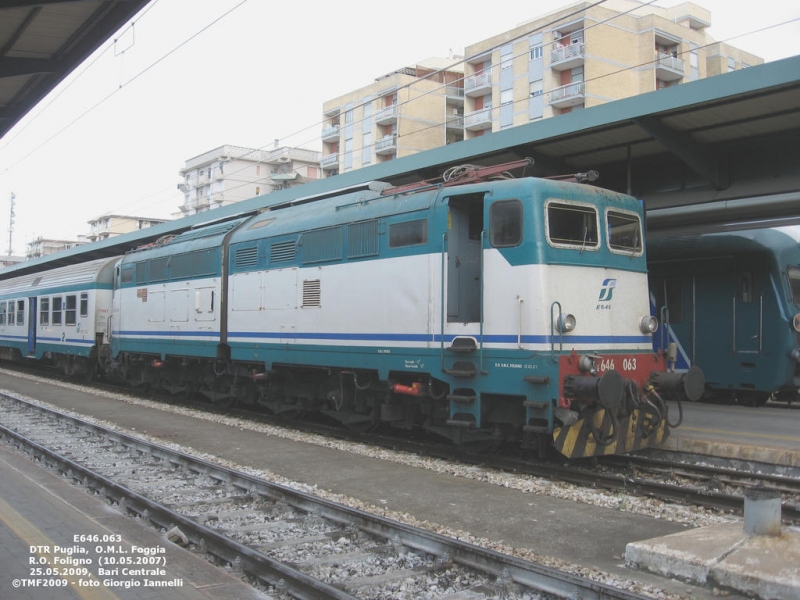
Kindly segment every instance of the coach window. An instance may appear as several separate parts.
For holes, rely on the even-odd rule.
[[[81,293],[80,298],[80,317],[84,318],[88,316],[89,304],[88,297],[88,293]]]
[[[753,303],[754,299],[753,286],[753,274],[749,270],[744,272],[740,273],[739,281],[740,297],[740,301],[743,303]]]
[[[13,301],[8,301],[7,316],[7,325],[15,325],[15,301],[11,300]]]
[[[134,268],[133,265],[126,265],[122,267],[121,278],[121,284],[129,284],[133,283]]]
[[[0,303],[0,325],[5,325],[6,323],[6,307],[7,305],[5,301],[1,302]]]
[[[575,203],[557,202],[548,202],[546,210],[547,234],[550,244],[557,247],[575,248],[582,250],[597,249],[599,245],[597,213],[594,207]]]
[[[522,203],[518,200],[509,200],[492,203],[490,210],[490,242],[493,247],[511,247],[519,245],[522,240]]]
[[[49,325],[50,317],[50,298],[44,297],[40,299],[39,312],[40,325],[44,326]]]
[[[389,228],[389,247],[392,248],[423,244],[427,242],[427,221],[423,219],[413,221],[391,224]]]
[[[800,305],[800,267],[796,266],[789,266],[786,271],[791,291],[793,301],[796,305]]]
[[[52,325],[62,325],[62,317],[63,299],[60,297],[53,297],[52,316]]]
[[[17,315],[16,317],[18,325],[23,325],[25,318],[25,300],[17,300]]]
[[[68,326],[76,324],[76,308],[77,306],[76,301],[77,299],[75,295],[67,295],[66,298],[65,323]]]

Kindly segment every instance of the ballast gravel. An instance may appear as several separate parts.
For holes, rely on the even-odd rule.
[[[423,469],[450,476],[460,477],[517,490],[524,494],[546,495],[589,505],[613,509],[695,527],[737,521],[737,517],[698,507],[684,506],[652,499],[587,488],[526,475],[517,475],[440,459],[423,457],[411,453],[372,447],[364,444],[331,439],[317,434],[304,433],[281,427],[252,422],[234,417],[215,415],[184,407],[170,405],[117,393],[101,391],[76,384],[58,382],[54,384],[76,391],[105,397],[126,403],[223,424],[243,430],[250,430],[294,441],[321,446]],[[57,410],[118,431],[143,438],[243,472],[342,504],[499,552],[551,567],[661,600],[679,600],[680,596],[637,581],[629,580],[588,567],[569,564],[559,559],[540,555],[528,548],[513,548],[501,542],[475,537],[468,532],[448,529],[437,524],[419,520],[412,515],[392,510],[385,506],[373,506],[356,499],[322,490],[315,486],[289,480],[272,472],[245,467],[229,461],[110,423],[68,411],[39,400],[23,396],[13,391],[0,389],[0,392],[20,397],[29,402]],[[410,578],[395,591],[398,597],[418,598],[412,590],[420,591]],[[53,385],[53,380],[0,369],[0,373]],[[270,540],[251,540],[256,543],[268,543]],[[436,586],[435,581],[425,583]]]

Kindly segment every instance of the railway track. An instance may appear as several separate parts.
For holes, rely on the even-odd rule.
[[[704,457],[691,457],[658,449],[632,455],[606,457],[569,462],[532,459],[528,456],[514,456],[515,449],[509,449],[511,453],[468,453],[450,445],[424,440],[417,440],[378,433],[351,432],[343,428],[313,421],[294,420],[290,421],[248,409],[222,408],[204,403],[184,400],[180,404],[189,408],[292,428],[345,441],[353,441],[427,457],[459,462],[521,475],[545,478],[579,486],[647,497],[669,502],[698,506],[726,513],[743,514],[745,491],[753,489],[775,489],[784,496],[782,518],[788,524],[800,524],[800,469],[776,473],[766,465],[748,464]],[[91,383],[101,389],[120,393],[117,387],[99,383]],[[174,397],[167,403],[175,403]]]
[[[396,598],[400,589],[405,597],[534,598],[582,598],[642,600],[645,596],[475,546],[322,499],[190,455],[9,396],[0,396],[1,437],[104,497],[125,512],[164,530],[166,538],[211,554],[220,564],[231,565],[281,597],[310,598]]]

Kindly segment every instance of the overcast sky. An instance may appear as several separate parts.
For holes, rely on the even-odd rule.
[[[16,223],[13,235],[14,254],[24,254],[27,243],[39,236],[70,240],[88,232],[88,220],[110,213],[169,219],[184,200],[177,188],[178,172],[188,159],[225,144],[256,148],[272,147],[272,143],[320,149],[322,102],[371,83],[376,77],[427,58],[463,52],[463,48],[571,3],[565,0],[491,0],[480,4],[463,0],[409,0],[385,5],[364,0],[307,0],[299,4],[260,0],[157,0],[142,11],[132,27],[123,29],[70,77],[0,141],[0,252],[7,254],[10,195],[16,194]],[[800,54],[800,4],[795,0],[694,0],[712,12],[710,35],[772,61]],[[667,7],[682,3],[677,0],[658,0],[655,5]]]

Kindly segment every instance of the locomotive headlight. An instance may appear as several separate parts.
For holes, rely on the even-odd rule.
[[[556,324],[557,330],[561,333],[568,333],[574,330],[576,326],[576,318],[571,314],[563,314],[558,317]]]
[[[651,334],[656,332],[658,328],[658,321],[656,317],[652,316],[644,316],[640,322],[640,328],[641,332],[647,334]]]
[[[799,333],[800,333],[800,314],[798,314],[794,316],[792,325],[795,331]]]

